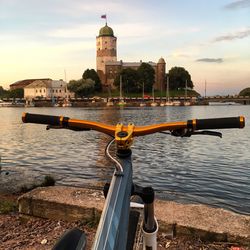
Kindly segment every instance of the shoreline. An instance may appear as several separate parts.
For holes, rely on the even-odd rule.
[[[104,200],[102,192],[97,190],[59,186],[53,187],[37,188],[20,196],[16,195],[3,195],[0,191],[0,203],[4,200],[16,201],[18,197],[20,213],[12,212],[5,214],[0,214],[0,244],[5,250],[15,248],[28,250],[38,249],[45,250],[50,249],[66,230],[75,227],[82,229],[87,235],[87,249],[90,249],[93,241]],[[166,248],[170,250],[183,249],[205,249],[230,250],[234,248],[242,250],[250,250],[250,216],[235,215],[234,213],[220,209],[216,209],[201,205],[185,205],[173,202],[166,202],[156,199],[155,208],[157,218],[160,226],[158,234],[158,245],[157,249],[162,250]]]
[[[12,212],[5,214],[0,214],[0,247],[7,250],[14,249],[31,250],[36,249],[47,250],[51,249],[64,232],[72,228],[77,227],[84,231],[87,236],[87,250],[90,250],[94,239],[101,210],[104,200],[103,196],[100,191],[66,187],[56,187],[38,188],[19,197],[19,210],[20,208],[20,200],[27,201],[33,213],[40,210],[42,216],[36,216],[23,213]],[[238,234],[240,228],[231,222],[236,220],[237,224],[244,224],[249,227],[250,217],[240,216],[236,215],[235,219],[232,220],[233,213],[227,211],[225,216],[224,210],[218,209],[213,209],[203,206],[198,205],[194,206],[189,206],[171,202],[170,201],[166,207],[166,203],[156,199],[155,209],[159,225],[157,250],[170,249],[168,250],[185,249],[205,249],[228,250],[236,249],[239,250],[250,250],[250,230],[243,232],[244,236],[230,235],[227,230],[232,230]],[[6,200],[17,201],[18,195],[4,196],[0,191],[0,202]],[[65,220],[65,213],[68,212],[73,216],[74,220]],[[85,209],[85,215],[79,219],[76,213],[84,211],[79,209]],[[57,215],[57,218],[48,218],[44,214],[48,215],[48,210],[50,210],[52,217]],[[203,221],[203,227],[197,227],[199,221]],[[55,197],[59,198],[60,202],[54,203]],[[67,206],[73,201],[78,203],[75,205]],[[212,232],[215,225],[216,232]],[[40,209],[35,208],[39,204]],[[178,220],[173,216],[179,216]],[[61,197],[57,196],[59,191]],[[62,193],[63,189],[67,193]],[[43,201],[46,209],[44,210]],[[53,199],[53,193],[56,194]],[[228,226],[225,227],[225,221]],[[66,201],[62,200],[67,197]],[[35,192],[37,196],[33,196]],[[63,217],[59,216],[63,213]]]
[[[167,234],[172,238],[184,236],[197,237],[204,241],[213,240],[213,241],[234,242],[250,246],[250,216],[237,214],[230,211],[219,208],[213,208],[205,205],[197,204],[182,204],[172,201],[160,200],[156,198],[155,203],[155,214],[159,221],[160,227]],[[50,186],[52,187],[37,188],[25,194],[18,198],[19,212],[25,215],[58,220],[63,219],[66,221],[94,221],[99,220],[100,216],[105,200],[102,191],[85,188],[81,188],[62,186]]]

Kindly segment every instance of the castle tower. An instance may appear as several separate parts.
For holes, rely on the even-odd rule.
[[[165,82],[166,65],[166,64],[165,60],[161,57],[158,62],[157,64],[156,75],[156,84],[155,88],[159,90],[164,90],[166,89]]]
[[[117,48],[116,43],[117,39],[114,35],[112,28],[108,27],[106,22],[106,25],[100,29],[99,34],[100,35],[96,37],[96,66],[98,75],[102,83],[102,84],[106,84],[106,80],[105,63],[108,62],[116,62],[117,60]]]

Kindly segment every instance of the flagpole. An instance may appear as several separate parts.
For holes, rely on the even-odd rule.
[[[106,20],[106,27],[107,25],[107,14],[103,14],[105,15],[101,15],[101,19],[102,18]]]

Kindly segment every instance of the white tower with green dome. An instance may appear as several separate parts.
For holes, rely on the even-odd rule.
[[[105,62],[116,62],[117,60],[117,47],[116,43],[117,39],[114,35],[112,28],[109,27],[106,22],[106,25],[100,29],[99,34],[100,35],[96,37],[96,64],[97,72],[100,78],[102,83],[105,84],[106,82]]]

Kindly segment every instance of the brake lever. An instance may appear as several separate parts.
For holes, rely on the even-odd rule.
[[[55,129],[62,129],[64,128],[60,126],[56,126],[48,125],[46,126],[46,130]]]
[[[79,128],[73,128],[57,126],[47,125],[46,130],[53,129],[67,129],[75,131],[88,131],[91,129]]]
[[[195,133],[194,131],[192,135],[205,135],[216,136],[222,138],[222,133],[214,131],[196,131]]]
[[[161,133],[174,136],[177,137],[191,137],[193,135],[204,135],[217,136],[221,138],[222,138],[222,133],[214,131],[194,131],[186,129],[176,129],[178,130],[174,130],[170,132],[159,132]]]

